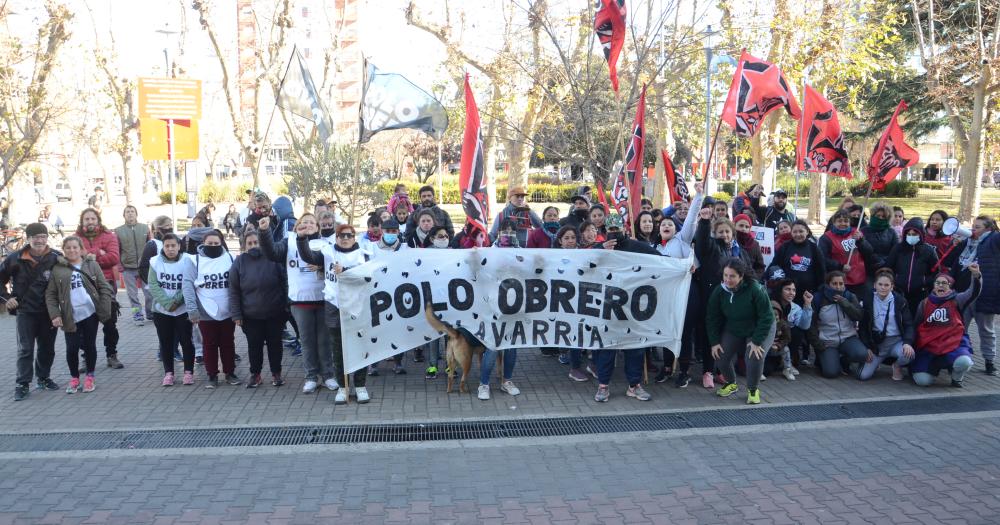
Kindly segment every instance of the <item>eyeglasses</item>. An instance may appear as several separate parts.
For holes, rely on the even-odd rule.
[[[31,240],[40,241],[48,240],[48,235],[46,234],[40,234],[29,237]]]
[[[356,236],[355,235],[354,233],[340,233],[342,234],[338,234],[338,238],[341,239],[352,239]]]
[[[951,284],[949,281],[945,280],[936,280],[935,282],[934,280],[934,285],[945,285],[950,286]]]

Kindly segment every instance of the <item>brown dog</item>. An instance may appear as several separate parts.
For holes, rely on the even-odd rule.
[[[430,304],[426,304],[425,309],[425,317],[432,328],[439,332],[445,332],[448,336],[446,348],[447,376],[447,393],[451,393],[456,373],[456,364],[461,365],[462,373],[459,382],[459,392],[463,393],[468,391],[466,381],[471,367],[473,354],[478,355],[481,367],[485,347],[481,344],[472,344],[455,328],[436,317]],[[499,352],[497,366],[499,372],[502,376],[503,366],[503,354]]]

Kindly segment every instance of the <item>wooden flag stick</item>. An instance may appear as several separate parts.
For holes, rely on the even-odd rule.
[[[713,159],[718,136],[723,122],[721,118],[720,118],[712,138],[708,158],[705,159],[702,182],[705,183],[705,188],[707,192],[707,179],[710,172],[709,170],[712,157]]]

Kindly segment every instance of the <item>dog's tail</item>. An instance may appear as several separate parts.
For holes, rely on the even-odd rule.
[[[429,324],[434,330],[447,333],[453,339],[458,336],[457,330],[447,323],[437,318],[430,303],[427,303],[424,310],[425,316]]]

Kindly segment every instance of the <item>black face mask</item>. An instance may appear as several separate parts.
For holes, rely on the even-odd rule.
[[[208,257],[212,258],[216,258],[222,255],[223,251],[223,247],[221,245],[217,246],[213,246],[203,245],[202,248],[204,254]]]
[[[332,228],[322,228],[320,231],[320,235],[323,237],[329,237],[333,235],[334,235],[336,228],[334,227]]]
[[[581,219],[587,219],[589,215],[589,210],[587,209],[575,209],[573,212],[575,216]]]
[[[851,227],[857,228],[858,227],[860,222],[860,218],[856,218],[852,217],[850,220]]]
[[[306,236],[306,237],[308,240],[312,240],[319,239],[320,237],[320,233],[316,232],[318,233],[313,233]]]
[[[617,244],[621,245],[625,235],[621,232],[610,232],[606,235],[608,240],[615,240]]]
[[[155,237],[158,239],[162,240],[163,237],[168,234],[173,233],[172,227],[171,229],[167,229],[159,230],[156,233]]]

